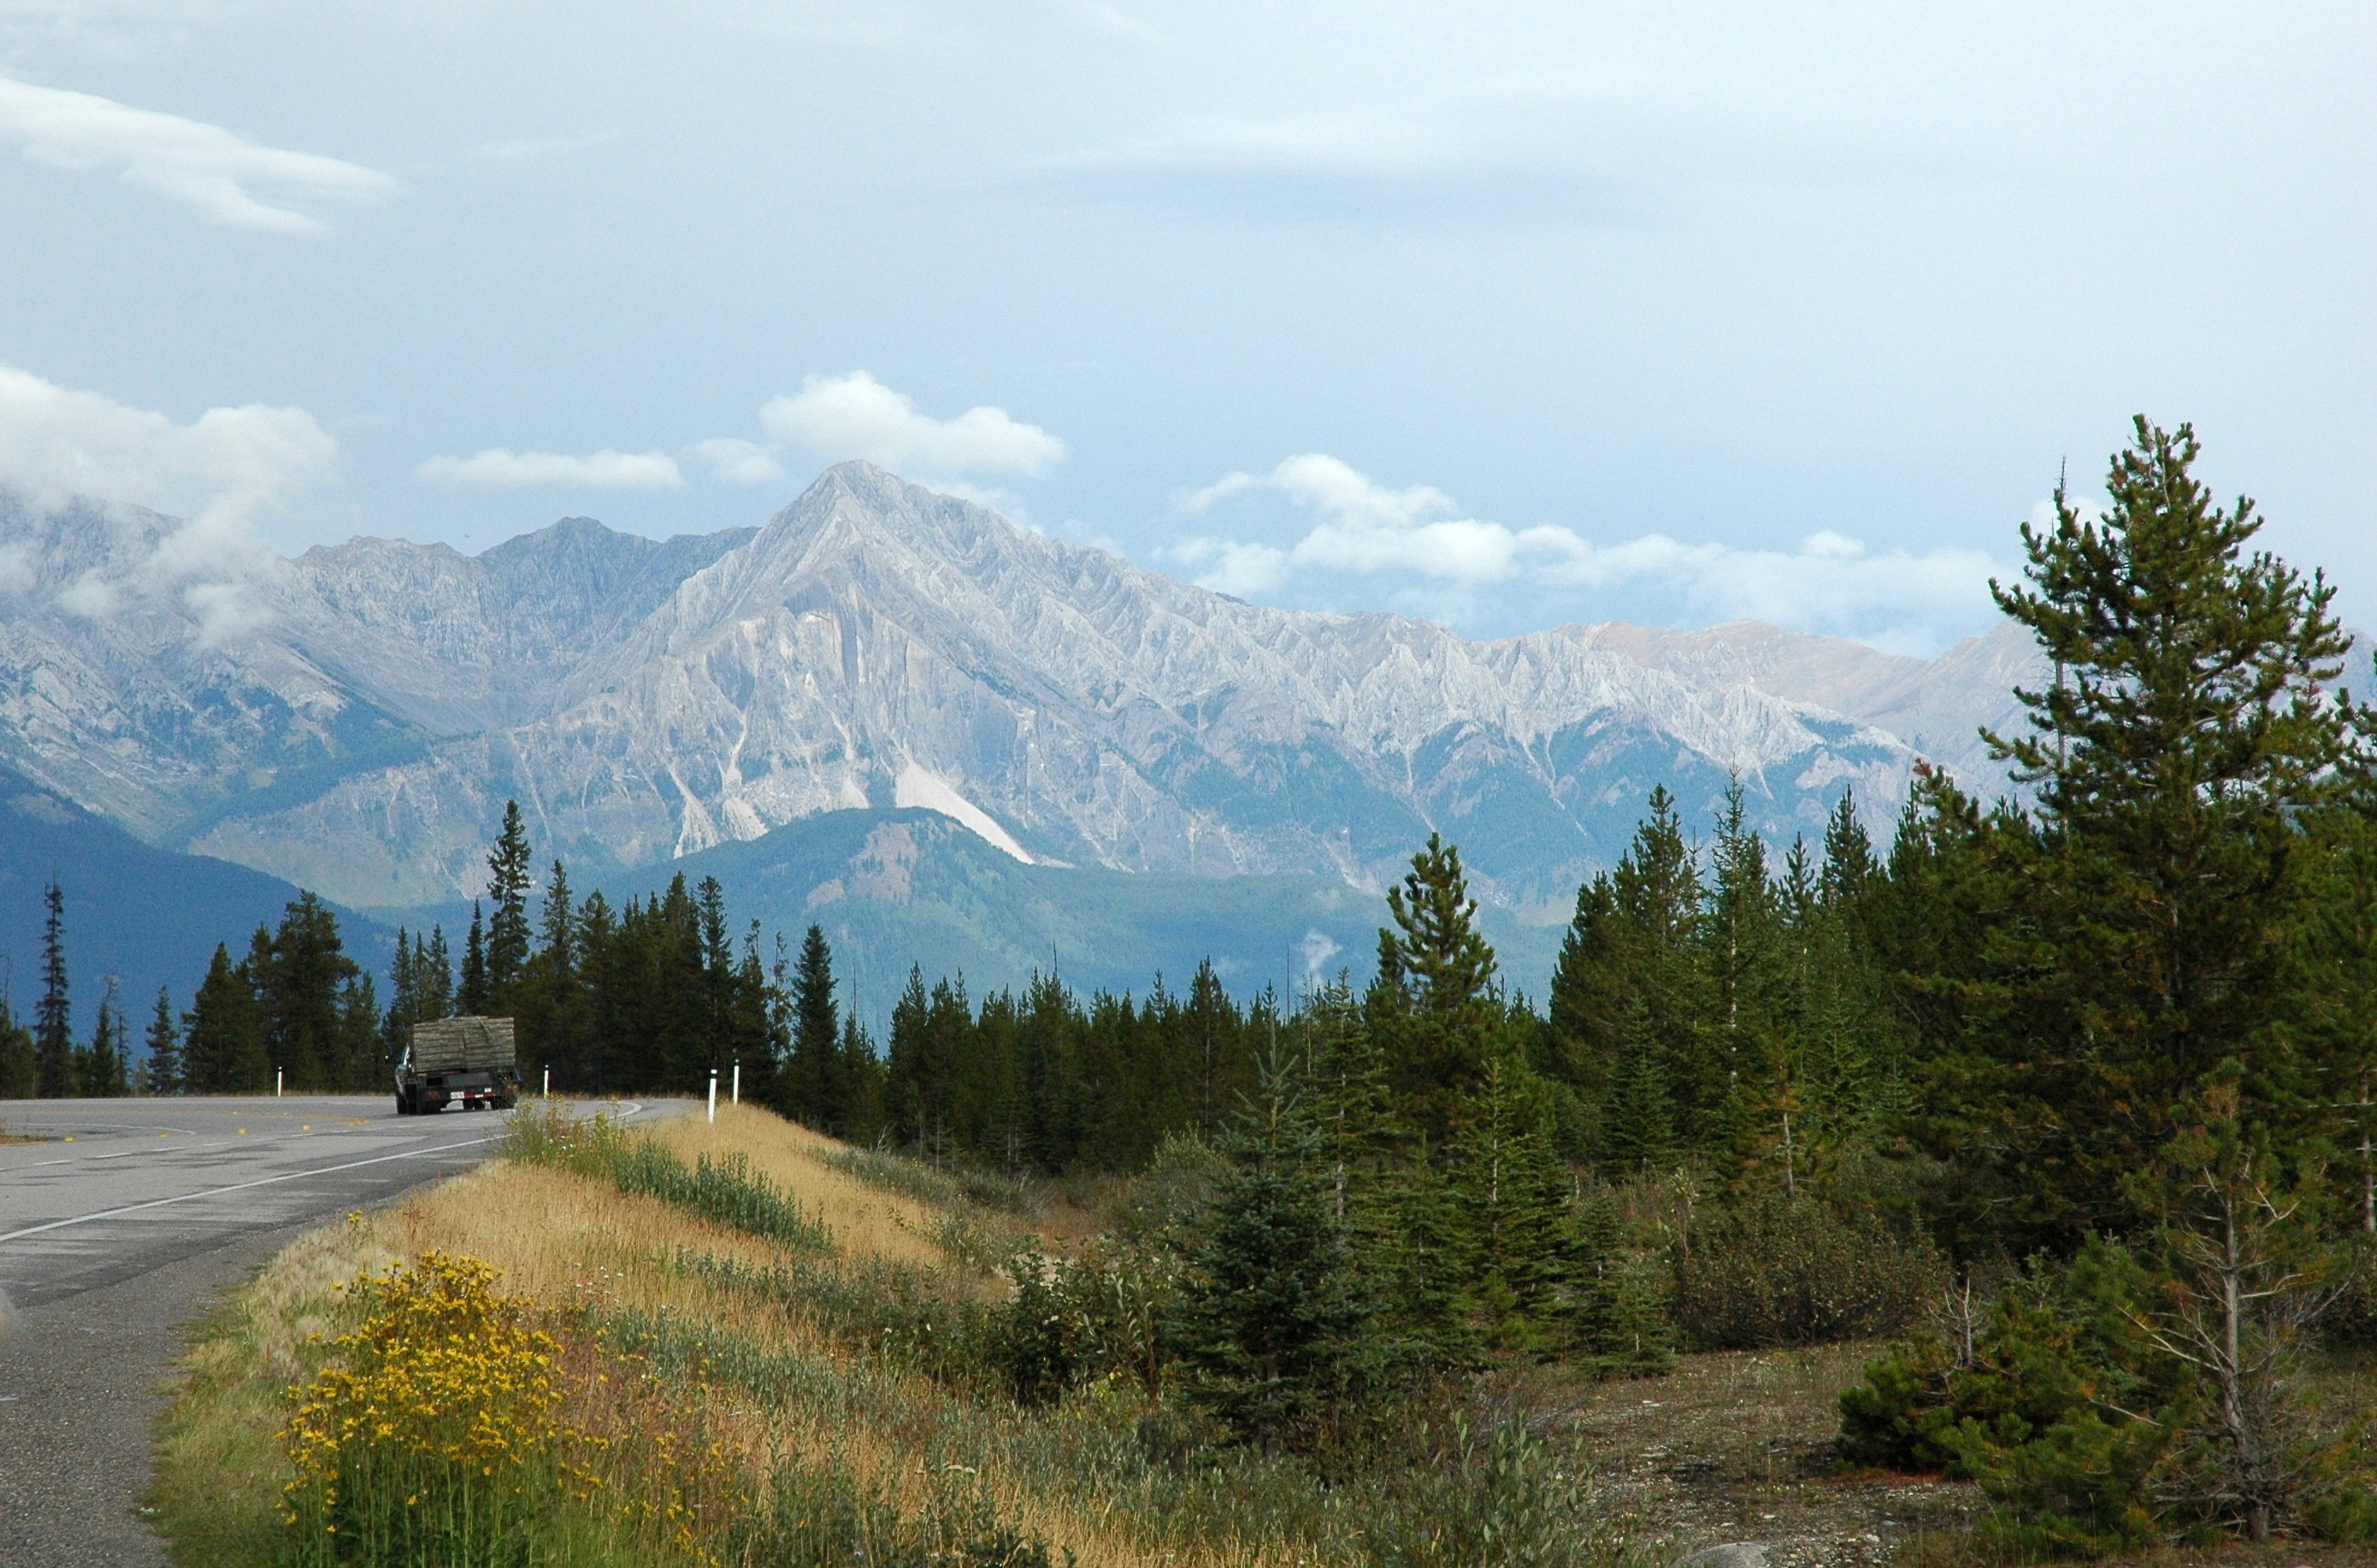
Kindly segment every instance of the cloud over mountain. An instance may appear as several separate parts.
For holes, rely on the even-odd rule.
[[[1041,427],[1014,419],[1002,408],[977,405],[952,418],[939,419],[920,413],[914,401],[861,370],[836,377],[808,376],[798,394],[774,398],[760,410],[761,424],[770,437],[831,461],[858,458],[889,467],[944,476],[983,473],[1040,476],[1066,456],[1065,443]]]
[[[253,628],[264,612],[248,589],[283,563],[257,538],[255,524],[265,514],[287,510],[305,494],[336,481],[339,454],[335,441],[305,409],[255,404],[209,409],[187,425],[89,390],[68,389],[14,366],[0,365],[0,485],[50,507],[80,494],[179,514],[187,520],[163,531],[137,533],[137,547],[56,585],[57,606],[86,620],[110,618],[131,598],[179,597],[207,645]],[[29,592],[39,577],[21,540],[0,563],[0,591]]]
[[[1407,585],[1400,601],[1424,613],[1456,614],[1464,596],[1490,587],[1514,592],[1626,589],[1666,597],[1696,618],[1756,618],[1814,630],[1865,636],[1888,644],[1939,646],[1991,613],[1988,583],[2000,570],[1985,553],[1965,549],[1869,551],[1862,542],[1827,529],[1811,533],[1793,551],[1685,543],[1656,533],[1603,545],[1563,525],[1517,528],[1462,515],[1453,498],[1431,485],[1392,488],[1327,453],[1308,453],[1284,460],[1266,474],[1235,473],[1188,497],[1185,510],[1207,518],[1236,498],[1268,496],[1285,499],[1302,533],[1285,544],[1207,533],[1172,545],[1167,555],[1203,585],[1240,595],[1268,596],[1353,574]]]

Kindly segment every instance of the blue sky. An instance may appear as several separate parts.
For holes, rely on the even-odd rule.
[[[475,548],[567,514],[660,534],[758,521],[835,457],[860,455],[992,500],[1035,526],[1268,603],[1412,609],[1487,635],[1583,618],[1696,625],[1747,614],[1920,652],[1987,623],[1986,581],[2065,462],[2086,491],[2134,412],[2198,423],[2215,484],[2259,497],[2283,554],[2328,568],[2355,622],[2377,625],[2377,15],[2369,6],[945,4],[285,4],[279,0],[0,0],[0,478],[37,491],[95,490],[200,518],[224,551],[388,533]]]

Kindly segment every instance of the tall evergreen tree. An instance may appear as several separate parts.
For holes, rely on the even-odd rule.
[[[285,906],[281,925],[252,952],[248,975],[261,1019],[266,1053],[272,1065],[283,1071],[289,1087],[318,1091],[361,1087],[375,1049],[358,1062],[347,1019],[349,988],[358,980],[361,972],[345,952],[334,913],[317,894],[305,891]]]
[[[1672,796],[1661,785],[1650,793],[1646,814],[1615,870],[1583,888],[1552,986],[1547,1067],[1586,1097],[1595,1159],[1614,1174],[1663,1165],[1676,1153],[1678,1136],[1713,1123],[1726,1081],[1712,1047],[1716,1017],[1702,933],[1704,896],[1698,868]]]
[[[841,1032],[830,948],[819,925],[809,925],[790,983],[791,1048],[783,1089],[785,1108],[794,1119],[822,1130],[839,1132],[846,1116],[841,1095],[839,1051]]]
[[[530,1062],[543,1064],[564,1086],[584,1086],[585,1034],[588,1023],[585,989],[580,971],[587,958],[579,929],[579,912],[562,861],[554,860],[543,898],[535,946],[527,960],[514,1011],[525,1072]]]
[[[1542,1091],[1511,1047],[1493,1054],[1456,1152],[1454,1191],[1469,1229],[1482,1325],[1491,1344],[1531,1350],[1547,1349],[1556,1340],[1570,1263],[1577,1251],[1568,1206],[1570,1181],[1554,1151]]]
[[[1192,1251],[1172,1337],[1180,1347],[1186,1396],[1245,1441],[1268,1449],[1311,1447],[1367,1393],[1377,1366],[1368,1331],[1371,1314],[1322,1173],[1318,1143],[1290,1092],[1285,1074],[1274,1063],[1260,1101],[1229,1145],[1233,1163],[1214,1196],[1207,1223]]]
[[[2332,614],[2333,588],[2251,546],[2262,526],[2250,499],[2223,509],[2192,472],[2200,449],[2190,426],[2166,433],[2143,419],[2108,473],[2109,510],[2087,518],[2059,485],[2050,526],[2024,529],[2027,583],[1996,590],[2001,607],[2031,630],[2057,671],[2051,686],[2020,692],[2031,730],[1989,741],[2037,796],[2037,832],[2000,836],[1998,857],[2033,917],[1999,928],[1997,950],[2068,1065],[2069,1101],[2056,1107],[2059,1157],[2048,1165],[2070,1239],[2085,1227],[2127,1230],[2140,1220],[2120,1179],[2146,1166],[2209,1082],[2235,1077],[2250,1095],[2246,1114],[2299,1126],[2304,1107],[2343,1087],[2306,1083],[2283,1031],[2285,948],[2304,910],[2303,820],[2370,773],[2371,714],[2333,691],[2350,640]],[[2036,1044],[2016,1036],[2001,1048],[2027,1054]]]
[[[1654,1025],[1647,999],[1639,993],[1625,999],[1626,1012],[1619,1035],[1618,1057],[1604,1116],[1599,1157],[1603,1168],[1615,1177],[1667,1169],[1677,1155],[1677,1131],[1671,1080],[1659,1032]]]
[[[461,964],[456,999],[458,1012],[464,1016],[487,1016],[493,1004],[487,959],[485,931],[479,902],[474,900]]]
[[[1406,1125],[1440,1150],[1448,1144],[1473,1092],[1483,1083],[1502,1005],[1494,990],[1495,956],[1476,926],[1477,903],[1469,893],[1458,850],[1433,832],[1401,884],[1388,891],[1391,927],[1380,929],[1380,989],[1392,988],[1394,1004],[1372,1024],[1387,1028],[1391,1079]]]
[[[73,1048],[68,980],[64,940],[64,898],[61,885],[54,876],[45,887],[41,997],[36,1009],[33,1030],[37,1064],[38,1094],[43,1097],[62,1097],[73,1092]]]
[[[1745,792],[1737,780],[1728,786],[1714,835],[1711,888],[1703,928],[1713,1011],[1685,1097],[1694,1116],[1689,1133],[1710,1147],[1738,1147],[1753,1134],[1757,1102],[1770,1093],[1769,1073],[1787,1073],[1786,1058],[1775,1041],[1781,916],[1761,836],[1747,825]]]
[[[175,1023],[167,987],[160,986],[153,1012],[145,1038],[147,1083],[150,1094],[164,1095],[181,1095],[188,1091],[184,1073],[181,1037]]]
[[[255,1093],[270,1086],[271,1071],[255,993],[246,976],[231,959],[226,945],[220,944],[184,1022],[184,1071],[190,1093]]]
[[[90,1044],[82,1056],[79,1093],[91,1097],[123,1097],[130,1093],[125,1031],[113,980],[111,976],[98,1011]]]
[[[487,898],[490,906],[484,944],[484,1011],[508,1016],[517,1010],[532,938],[527,901],[532,879],[532,855],[518,801],[508,800],[499,834],[488,856]]]

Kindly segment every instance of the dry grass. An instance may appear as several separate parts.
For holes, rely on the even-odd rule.
[[[436,1186],[390,1210],[311,1235],[284,1251],[231,1301],[185,1362],[188,1384],[161,1432],[159,1502],[185,1562],[243,1562],[236,1542],[275,1502],[287,1469],[269,1436],[287,1414],[283,1390],[310,1374],[321,1353],[311,1338],[340,1326],[338,1286],[361,1272],[434,1250],[480,1258],[502,1272],[501,1289],[556,1309],[589,1308],[603,1321],[662,1324],[670,1340],[768,1376],[715,1372],[710,1421],[738,1448],[757,1487],[781,1464],[844,1470],[914,1513],[927,1507],[959,1478],[1011,1521],[1088,1563],[1122,1568],[1249,1568],[1343,1560],[1338,1550],[1313,1550],[1309,1498],[1276,1501],[1280,1476],[1243,1471],[1187,1476],[1144,1459],[1131,1436],[1141,1407],[1135,1392],[1100,1385],[1049,1415],[949,1387],[805,1309],[795,1293],[751,1285],[845,1270],[864,1284],[888,1267],[957,1296],[993,1297],[1006,1285],[938,1240],[957,1226],[1013,1227],[1012,1217],[958,1214],[862,1181],[824,1163],[842,1146],[754,1108],[722,1107],[714,1127],[696,1114],[657,1124],[648,1134],[684,1160],[740,1155],[830,1230],[834,1251],[826,1257],[696,1219],[673,1205],[560,1169],[503,1160]],[[689,1268],[689,1259],[740,1266],[742,1286],[715,1267]],[[1265,1508],[1248,1508],[1232,1487],[1262,1490]]]
[[[717,1158],[741,1154],[749,1159],[753,1170],[784,1189],[806,1211],[821,1218],[843,1251],[919,1267],[938,1267],[950,1261],[937,1239],[950,1216],[915,1199],[867,1184],[824,1163],[828,1157],[847,1148],[838,1142],[750,1107],[721,1106],[715,1126],[692,1114],[663,1121],[649,1131],[651,1138],[691,1165],[703,1155]]]

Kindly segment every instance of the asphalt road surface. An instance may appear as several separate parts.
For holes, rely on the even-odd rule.
[[[0,1102],[0,1131],[34,1142],[0,1143],[0,1565],[163,1564],[167,1555],[138,1513],[149,1476],[150,1426],[163,1399],[159,1387],[190,1318],[302,1230],[481,1162],[503,1131],[502,1117],[484,1112],[399,1119],[391,1096]],[[604,1104],[595,1108],[649,1115],[650,1107]]]

